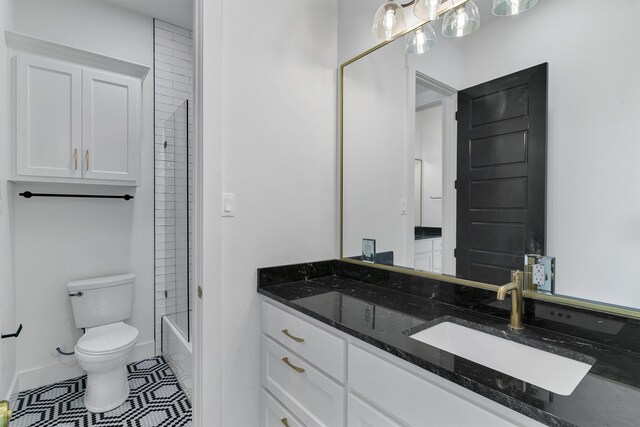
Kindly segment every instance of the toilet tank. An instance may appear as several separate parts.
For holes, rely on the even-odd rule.
[[[71,302],[76,328],[87,328],[109,324],[125,320],[131,317],[132,311],[135,274],[121,274],[123,275],[106,276],[70,282],[66,285]]]

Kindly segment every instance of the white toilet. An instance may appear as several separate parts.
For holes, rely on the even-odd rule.
[[[129,386],[127,378],[126,362],[137,340],[138,330],[122,321],[131,317],[135,276],[130,274],[95,278],[67,283],[68,293],[71,301],[76,327],[85,329],[85,333],[78,341],[75,347],[75,354],[80,366],[87,372],[87,381],[84,399],[86,409],[91,412],[104,412],[114,409],[125,402],[129,394]]]

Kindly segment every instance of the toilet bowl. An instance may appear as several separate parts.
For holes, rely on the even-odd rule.
[[[75,352],[79,365],[87,372],[87,381],[84,399],[86,409],[91,412],[105,412],[116,408],[125,402],[129,394],[129,387],[127,376],[126,362],[137,340],[139,330],[121,322],[88,329],[75,346]]]
[[[71,301],[76,327],[85,329],[85,333],[78,341],[75,347],[75,354],[79,364],[87,373],[87,380],[84,399],[86,409],[91,412],[105,412],[116,408],[124,403],[128,397],[130,391],[127,376],[126,364],[138,338],[138,329],[123,322],[131,316],[135,276],[131,274],[95,278],[67,283],[68,293]]]

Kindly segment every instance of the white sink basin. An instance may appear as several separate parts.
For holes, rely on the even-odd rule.
[[[504,339],[450,322],[443,322],[410,336],[412,338],[474,362],[540,387],[560,395],[570,395],[590,369],[591,365]]]

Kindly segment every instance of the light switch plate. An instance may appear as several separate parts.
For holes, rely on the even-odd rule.
[[[363,313],[362,325],[367,327],[371,329],[375,329],[375,305],[369,304],[364,304],[363,309]]]
[[[375,262],[376,252],[376,239],[362,239],[362,261],[367,262]]]
[[[236,209],[235,193],[222,193],[222,208],[221,217],[234,217]]]
[[[407,200],[405,199],[401,199],[400,201],[401,215],[407,215]]]

